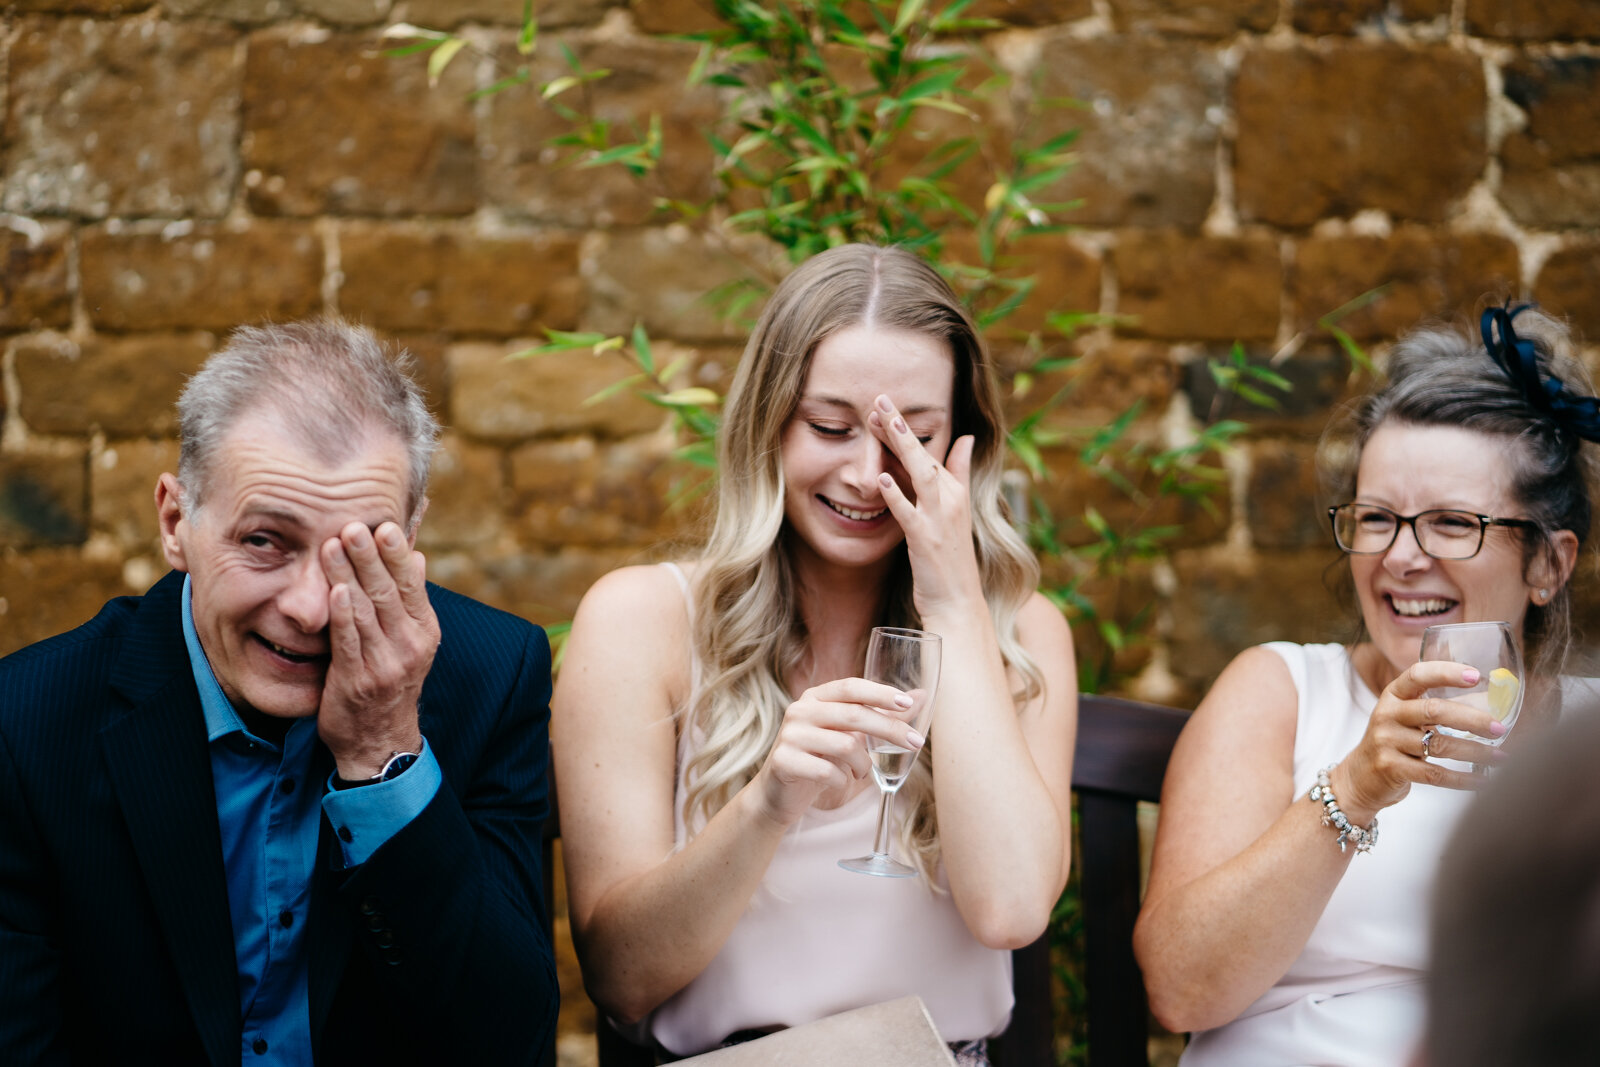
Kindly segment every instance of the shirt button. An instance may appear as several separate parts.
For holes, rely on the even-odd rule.
[[[280,792],[287,795],[292,793],[296,787],[295,779],[291,778],[285,778],[280,785]]]
[[[286,928],[293,926],[294,918],[291,910],[286,909],[280,912],[279,919],[280,925]]]
[[[268,1052],[269,1046],[267,1041],[262,1038],[257,1038],[251,1046],[254,1053],[258,1055],[264,1055]]]
[[[337,832],[337,836],[343,841],[348,843],[352,841],[353,836],[348,827],[340,826]]]

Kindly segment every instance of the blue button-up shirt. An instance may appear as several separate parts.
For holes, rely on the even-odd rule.
[[[324,813],[337,831],[346,866],[359,865],[427,806],[443,779],[437,760],[424,741],[421,759],[392,781],[333,793],[330,780],[306,782],[317,737],[315,717],[297,720],[279,747],[250,733],[225,695],[206,658],[193,623],[190,582],[186,576],[182,602],[183,631],[206,721],[236,957],[242,1020],[242,1058],[245,1063],[289,1067],[311,1067],[313,1062],[308,993],[309,975],[304,935],[321,818]]]

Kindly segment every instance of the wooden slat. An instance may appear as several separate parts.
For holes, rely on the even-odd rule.
[[[1080,697],[1078,735],[1074,762],[1073,785],[1076,790],[1096,789],[1139,800],[1159,801],[1161,784],[1173,744],[1189,713],[1182,710],[1112,697],[1087,695]]]

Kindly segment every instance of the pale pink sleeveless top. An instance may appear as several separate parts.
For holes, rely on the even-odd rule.
[[[935,893],[921,878],[887,879],[847,872],[837,866],[838,859],[870,853],[878,805],[877,789],[869,788],[836,810],[811,809],[787,834],[746,911],[716,957],[696,979],[658,1007],[647,1021],[651,1037],[679,1056],[705,1051],[738,1031],[794,1026],[845,1010],[915,994],[923,999],[943,1039],[953,1042],[996,1035],[1006,1027],[1012,1005],[1010,952],[985,948],[967,929],[947,892]],[[685,845],[685,769],[694,731],[680,730],[675,814],[677,847]],[[687,581],[680,568],[667,563],[689,599]],[[692,666],[692,684],[698,683],[698,665]]]

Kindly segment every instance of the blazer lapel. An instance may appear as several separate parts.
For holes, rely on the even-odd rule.
[[[119,799],[137,856],[201,1040],[213,1065],[238,1063],[242,1027],[237,988],[237,969],[213,783],[203,713],[184,646],[177,596],[182,579],[171,575],[147,594],[128,634],[113,683],[133,704],[130,711],[101,730],[100,740],[108,774]]]

